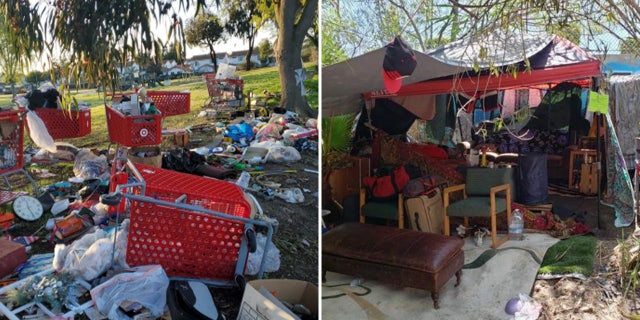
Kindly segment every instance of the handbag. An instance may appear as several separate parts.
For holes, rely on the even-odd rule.
[[[410,179],[410,178],[406,171],[404,166],[399,166],[386,173],[383,172],[380,176],[366,177],[363,178],[363,182],[369,194],[373,199],[380,200],[388,200],[393,198],[405,188]]]

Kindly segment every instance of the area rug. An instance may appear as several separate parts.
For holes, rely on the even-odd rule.
[[[592,273],[594,259],[597,241],[595,236],[591,235],[584,235],[580,236],[572,236],[560,241],[549,248],[544,257],[537,276],[538,279],[553,279],[565,277],[573,277],[584,280]]]
[[[525,233],[523,241],[508,241],[497,249],[491,249],[491,241],[487,238],[479,248],[472,239],[466,239],[463,249],[465,253],[465,264],[460,285],[455,288],[455,277],[451,278],[439,292],[440,309],[434,309],[430,291],[403,287],[331,272],[326,273],[327,282],[322,285],[322,319],[367,319],[371,320],[392,319],[454,319],[458,320],[495,319],[510,319],[504,310],[506,302],[520,293],[529,295],[542,259],[547,249],[559,240],[543,233]]]

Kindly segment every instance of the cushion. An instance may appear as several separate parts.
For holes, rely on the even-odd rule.
[[[398,214],[398,203],[396,198],[394,201],[372,201],[366,202],[362,208],[362,212],[364,216],[369,217],[385,219],[390,219],[397,220]]]
[[[513,168],[485,168],[471,167],[467,169],[465,177],[465,187],[468,196],[489,196],[492,187],[508,183],[512,183]]]
[[[451,203],[447,208],[447,216],[466,217],[490,217],[490,197],[469,197],[466,199]],[[502,198],[496,198],[496,213],[498,213],[506,210],[507,206],[506,199]]]

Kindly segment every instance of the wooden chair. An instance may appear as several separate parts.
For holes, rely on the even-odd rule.
[[[367,199],[367,193],[365,188],[360,188],[359,215],[359,219],[360,223],[366,223],[366,218],[375,218],[389,220],[398,220],[398,228],[403,229],[404,227],[404,198],[401,192],[399,193],[396,199],[385,201]]]
[[[465,184],[448,187],[444,189],[444,235],[450,235],[450,217],[463,217],[465,226],[469,226],[469,217],[490,217],[491,223],[492,248],[496,248],[508,240],[508,235],[498,238],[497,233],[497,227],[496,214],[501,212],[506,211],[507,231],[511,215],[512,187],[513,168],[499,168],[495,169],[487,168],[467,168]],[[451,203],[451,195],[456,192],[462,192],[462,199]]]

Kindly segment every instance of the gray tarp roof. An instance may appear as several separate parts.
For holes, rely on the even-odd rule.
[[[515,34],[508,36],[496,33],[482,38],[465,38],[443,46],[427,53],[415,51],[417,66],[412,75],[403,79],[403,86],[411,84],[458,74],[472,69],[474,65],[485,68],[491,64],[496,67],[521,62],[541,51],[553,41],[554,36],[546,34]],[[357,112],[361,93],[384,91],[381,71],[385,52],[385,47],[367,53],[323,68],[321,79],[322,115],[327,116]],[[479,60],[481,48],[486,49],[486,59]]]
[[[328,116],[353,112],[357,112],[361,93],[385,89],[382,78],[382,64],[385,53],[384,47],[357,57],[322,68],[321,82],[322,110],[323,116]],[[424,53],[415,51],[417,63],[416,68],[412,75],[403,79],[403,85],[451,75],[466,70],[439,61]]]

